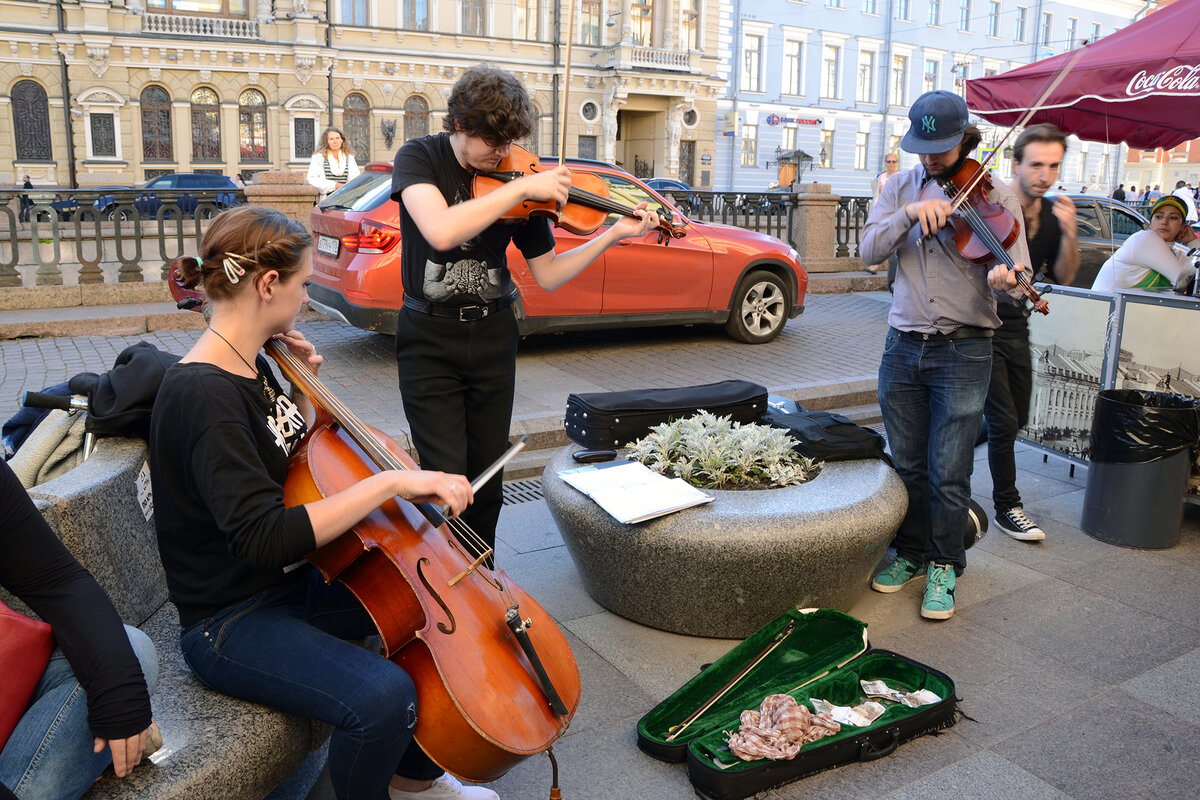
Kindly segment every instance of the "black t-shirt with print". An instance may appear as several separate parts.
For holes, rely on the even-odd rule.
[[[431,184],[437,187],[449,206],[471,199],[470,186],[473,172],[462,167],[453,152],[448,133],[444,132],[406,142],[395,155],[391,197],[401,206],[401,247],[403,284],[406,295],[438,304],[460,306],[490,302],[508,295],[513,290],[506,259],[507,246],[511,240],[528,260],[553,250],[554,240],[548,221],[540,217],[524,222],[493,224],[472,239],[448,251],[437,251],[429,245],[401,201],[401,191],[412,185]]]
[[[151,423],[150,458],[155,523],[170,596],[186,626],[282,581],[288,568],[316,547],[308,512],[301,506],[284,508],[283,487],[291,451],[307,430],[300,412],[280,388],[263,355],[255,360],[260,378],[244,378],[207,363],[178,363],[167,369],[155,400]]]
[[[1061,240],[1061,230],[1057,217],[1053,214],[1054,199],[1043,199],[1040,205],[1038,229],[1033,239],[1028,240],[1032,275],[1044,274],[1046,280],[1056,283],[1060,282],[1053,270],[1058,257]],[[1014,303],[1002,302],[997,304],[997,313],[1002,323],[995,335],[1001,338],[1029,338],[1028,318],[1032,312],[1026,299]]]

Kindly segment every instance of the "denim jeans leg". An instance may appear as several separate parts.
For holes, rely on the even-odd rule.
[[[967,526],[967,511],[970,495],[970,481],[974,463],[974,445],[990,382],[992,343],[990,337],[960,339],[928,348],[921,373],[930,391],[929,443],[930,529],[930,561],[952,564],[960,574],[966,565],[964,534]]]
[[[904,482],[908,496],[908,509],[893,542],[899,556],[919,564],[926,560],[929,547],[929,492],[927,447],[929,434],[929,390],[921,383],[918,372],[923,344],[907,339],[894,330],[887,333],[884,352],[879,371],[878,397],[887,433],[888,443],[898,474]]]
[[[111,752],[106,749],[99,754],[93,753],[94,738],[88,725],[86,695],[61,650],[56,648],[35,692],[32,702],[0,754],[0,781],[23,800],[78,800],[111,762]],[[151,693],[157,682],[157,656],[149,638],[136,629],[125,626]]]
[[[183,630],[180,642],[189,664],[202,680],[217,691],[291,713],[327,722],[336,728],[330,739],[329,770],[336,795],[343,800],[378,800],[386,795],[386,788],[411,743],[417,717],[415,686],[405,671],[392,662],[320,629],[307,621],[307,582],[300,575],[286,584],[261,593]]]

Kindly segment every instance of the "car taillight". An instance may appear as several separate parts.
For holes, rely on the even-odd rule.
[[[393,227],[380,224],[364,222],[360,224],[359,232],[341,237],[342,246],[351,252],[374,254],[386,253],[392,249],[400,239],[400,231]]]

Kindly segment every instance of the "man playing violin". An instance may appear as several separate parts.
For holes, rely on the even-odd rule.
[[[406,297],[397,322],[396,347],[400,386],[405,412],[422,467],[478,476],[507,449],[513,401],[518,330],[512,307],[516,295],[505,258],[510,240],[521,251],[538,286],[551,292],[575,277],[610,246],[625,238],[643,236],[658,224],[658,216],[643,205],[582,246],[557,254],[549,222],[543,217],[500,223],[500,218],[524,200],[567,202],[572,178],[566,166],[530,173],[473,199],[471,191],[472,176],[497,170],[513,141],[527,137],[536,127],[536,112],[524,87],[511,73],[482,64],[467,70],[452,88],[441,133],[406,142],[395,155],[392,196],[401,206],[402,272]],[[463,518],[491,547],[501,505],[502,478],[498,474],[475,495],[475,503]]]
[[[964,533],[966,529],[974,446],[990,378],[993,332],[1001,324],[996,312],[997,299],[1012,300],[1006,292],[1017,284],[1003,263],[990,270],[962,257],[947,226],[955,212],[940,183],[955,174],[982,137],[969,122],[966,101],[951,92],[935,91],[920,96],[909,111],[910,129],[900,144],[905,151],[918,155],[920,164],[889,179],[867,221],[860,249],[865,263],[880,263],[897,252],[899,265],[877,390],[892,454],[908,493],[908,510],[894,541],[897,557],[872,580],[872,589],[886,593],[896,592],[909,582],[927,578],[920,614],[929,619],[948,619],[953,615],[956,580],[966,566]],[[1020,205],[1009,188],[997,184],[987,197],[1020,220]],[[1007,252],[1020,271],[1029,260],[1024,236],[1017,236]]]
[[[1017,431],[1027,423],[1032,387],[1032,367],[1029,347],[1028,304],[1021,300],[1016,303],[998,303],[997,310],[1002,323],[993,340],[992,372],[985,408],[988,442],[988,455],[996,523],[1006,534],[1021,541],[1044,541],[1045,532],[1025,514],[1016,482],[1014,447]],[[1027,127],[1017,138],[1013,150],[1015,180],[1012,186],[1022,207],[1025,237],[1029,248],[1031,268],[1056,284],[1071,284],[1080,265],[1074,202],[1066,195],[1044,197],[1056,183],[1067,148],[1066,136],[1054,125],[1040,124]]]

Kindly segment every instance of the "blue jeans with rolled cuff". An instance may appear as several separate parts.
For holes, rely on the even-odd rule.
[[[202,681],[219,692],[333,725],[327,767],[338,800],[383,800],[393,774],[421,781],[436,778],[443,773],[412,740],[417,718],[416,690],[410,677],[398,664],[345,640],[376,633],[368,613],[342,584],[326,585],[316,570],[306,566],[288,575],[283,582],[182,630],[181,644],[186,660]]]
[[[86,693],[76,678],[62,650],[56,647],[36,689],[30,705],[0,753],[0,782],[23,800],[78,800],[111,763],[111,752],[107,747],[99,753],[93,753],[94,737],[89,727]],[[138,629],[126,625],[125,629],[151,695],[157,686],[158,670],[157,653],[149,638]]]
[[[952,564],[960,575],[966,566],[964,535],[974,459],[974,447],[991,377],[992,338],[982,337],[920,341],[889,329],[879,373],[878,395],[892,456],[908,492],[908,510],[893,543],[897,553],[912,562]]]

